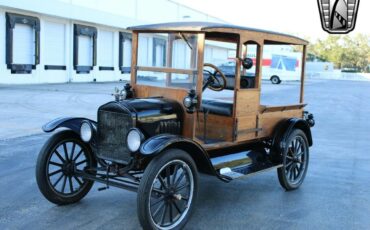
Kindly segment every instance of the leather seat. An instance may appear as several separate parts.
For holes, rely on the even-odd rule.
[[[215,100],[203,99],[202,102],[201,110],[206,113],[209,112],[207,113],[213,114],[227,116],[232,116],[233,112],[233,102],[223,101],[219,100]]]

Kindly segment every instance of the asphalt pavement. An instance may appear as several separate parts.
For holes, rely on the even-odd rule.
[[[315,115],[316,125],[312,130],[314,145],[310,150],[310,162],[306,178],[301,188],[295,191],[287,192],[280,187],[275,170],[225,184],[214,177],[202,176],[200,180],[200,191],[194,214],[185,229],[369,229],[370,223],[370,116],[370,82],[322,80],[307,81],[305,93],[305,101],[310,104],[306,108]],[[122,86],[122,83],[92,83],[84,84],[29,85],[19,86],[0,86],[0,229],[139,229],[135,193],[115,188],[99,192],[96,189],[101,186],[97,183],[90,192],[81,202],[67,206],[57,206],[47,201],[38,190],[35,179],[35,164],[38,152],[49,135],[41,132],[40,126],[49,120],[62,116],[84,116],[94,119],[99,105],[112,99],[111,94],[115,86]],[[263,89],[267,93],[262,99],[263,103],[280,103],[291,95],[295,94],[298,85],[294,83],[284,83],[280,85],[271,85],[267,82]]]

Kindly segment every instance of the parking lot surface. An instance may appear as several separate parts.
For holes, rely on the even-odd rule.
[[[301,188],[291,192],[286,192],[280,187],[275,170],[226,184],[213,177],[202,176],[200,180],[200,191],[194,214],[185,229],[369,229],[370,223],[370,120],[370,82],[316,80],[307,82],[305,92],[305,101],[310,104],[305,108],[315,115],[316,125],[313,129],[314,146],[310,150],[310,163],[306,179]],[[41,134],[41,125],[50,120],[62,116],[84,116],[94,119],[98,106],[112,99],[110,95],[114,87],[123,83],[96,83],[92,84],[74,84],[19,86],[0,86],[0,229],[139,229],[136,204],[136,194],[131,192],[114,188],[100,192],[96,191],[101,185],[97,184],[81,202],[67,206],[57,206],[47,201],[38,190],[35,179],[35,164],[38,152],[50,134]],[[266,84],[265,91],[270,93],[262,99],[278,103],[280,98],[290,97],[297,83],[284,83],[280,85]]]

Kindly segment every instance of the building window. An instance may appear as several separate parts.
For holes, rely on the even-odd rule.
[[[74,68],[78,74],[85,73],[90,73],[94,66],[96,66],[97,48],[96,42],[97,40],[97,28],[83,25],[74,24],[74,47],[73,54],[74,52],[73,58]]]
[[[131,60],[132,40],[132,36],[130,33],[120,32],[119,35],[119,68],[121,71],[121,73],[130,73],[131,67],[130,69],[131,64]]]
[[[40,63],[40,23],[38,18],[29,16],[11,13],[6,13],[6,60],[7,68],[10,69],[12,74],[30,74],[32,71],[32,69],[36,69],[36,65]]]
[[[157,38],[153,38],[153,66],[160,67],[165,67],[166,65],[166,41],[165,39]]]

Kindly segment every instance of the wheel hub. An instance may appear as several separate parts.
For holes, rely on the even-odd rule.
[[[294,156],[293,158],[293,162],[297,163],[301,163],[301,161],[298,156]]]
[[[166,190],[164,195],[166,200],[169,201],[180,200],[182,199],[182,195],[180,194],[176,194],[176,189],[172,187],[171,187],[167,189]]]
[[[65,175],[69,176],[73,175],[74,171],[75,173],[76,164],[75,166],[75,161],[67,161],[69,162],[65,162],[62,167],[62,170]]]

